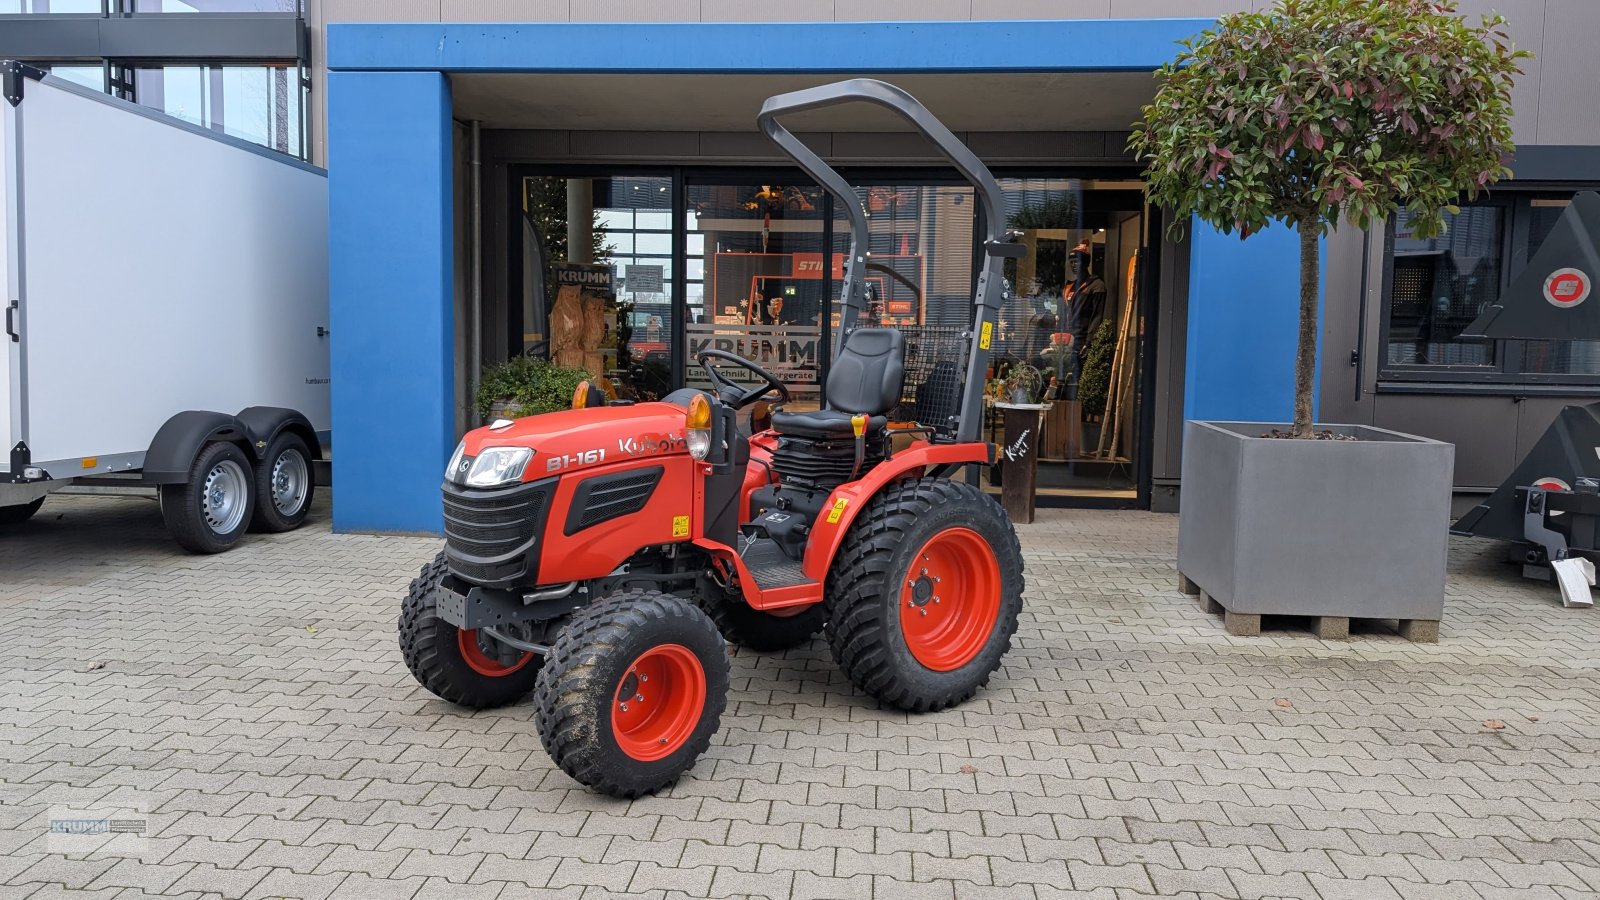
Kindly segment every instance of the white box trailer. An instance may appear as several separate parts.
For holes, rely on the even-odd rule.
[[[327,184],[325,171],[258,147],[64,81],[17,62],[0,62],[0,212],[0,300],[5,316],[0,362],[0,529],[27,519],[49,491],[89,478],[155,485],[168,528],[182,545],[197,552],[218,552],[235,543],[247,528],[272,531],[297,527],[306,515],[330,421],[327,325]]]

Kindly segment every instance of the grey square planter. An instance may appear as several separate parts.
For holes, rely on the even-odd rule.
[[[1442,615],[1454,455],[1454,445],[1367,426],[1317,425],[1321,428],[1359,437],[1359,441],[1310,441],[1260,438],[1277,424],[1188,421],[1183,448],[1178,567],[1188,589],[1196,588],[1230,614],[1230,631],[1248,634],[1249,622],[1236,630],[1232,616],[1282,615],[1402,620],[1403,634],[1414,620],[1435,631]]]

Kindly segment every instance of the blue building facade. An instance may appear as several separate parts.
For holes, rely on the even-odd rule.
[[[589,80],[625,93],[664,76],[694,76],[699,105],[743,78],[814,84],[840,76],[937,78],[947,97],[940,114],[966,103],[973,122],[983,120],[986,84],[1019,85],[1037,96],[1008,100],[1037,108],[1064,103],[1068,117],[1128,82],[1110,77],[1150,73],[1175,54],[1177,43],[1209,24],[1199,19],[1128,19],[1091,21],[810,23],[330,24],[327,29],[327,162],[330,173],[331,280],[336,530],[435,532],[441,527],[437,485],[462,424],[461,301],[467,260],[459,249],[465,233],[460,123],[525,89],[558,91]],[[1269,231],[1244,242],[1198,227],[1176,241],[1148,222],[1143,242],[1163,245],[1160,271],[1149,276],[1163,298],[1133,320],[1140,334],[1166,333],[1139,348],[1153,388],[1143,461],[1144,502],[1163,471],[1177,472],[1168,437],[1184,417],[1276,421],[1289,415],[1296,310],[1297,242],[1286,230]],[[991,123],[965,129],[980,155],[1003,140],[1029,145],[1022,122],[1005,129]],[[1118,146],[1126,137],[1108,128],[1095,152],[1123,166],[1117,183],[1126,188],[1131,164]],[[546,129],[499,128],[495,146],[514,147],[569,123],[553,122]],[[1112,98],[1108,121],[1132,122],[1138,104]],[[504,206],[505,178],[482,181],[489,207]],[[1062,155],[1088,156],[1062,137]],[[1028,147],[1036,163],[1057,150]],[[804,50],[775,55],[774,45]],[[457,102],[470,93],[472,110]],[[717,140],[743,140],[733,131]],[[721,111],[700,109],[707,120]]]

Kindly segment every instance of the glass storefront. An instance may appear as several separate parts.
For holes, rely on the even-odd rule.
[[[723,349],[752,360],[784,381],[792,395],[791,410],[819,409],[824,310],[827,306],[833,269],[825,254],[826,204],[819,188],[775,183],[688,182],[683,221],[688,240],[688,259],[701,279],[687,285],[686,339],[682,347],[687,385],[706,389],[711,385],[694,359],[704,349]],[[727,376],[755,380],[751,375],[727,367]]]
[[[1136,184],[1057,178],[1001,178],[1009,227],[1019,233],[1028,253],[1006,263],[1005,298],[991,362],[990,398],[1009,400],[1015,385],[1027,386],[1030,401],[1042,403],[1037,489],[1043,495],[1091,497],[1102,500],[1130,500],[1136,496],[1141,372],[1143,331],[1139,296],[1138,252],[1143,240],[1142,194]],[[992,405],[986,433],[999,441],[1000,418]],[[991,482],[1004,479],[1003,465],[991,471]]]
[[[653,400],[680,386],[710,387],[694,358],[711,347],[734,352],[779,375],[792,392],[791,410],[817,409],[822,403],[830,347],[839,326],[838,297],[849,233],[842,213],[820,188],[777,173],[728,178],[681,169],[679,174],[571,178],[530,173],[522,175],[521,302],[513,312],[514,352],[545,357],[601,378],[620,399]],[[986,387],[983,439],[1003,442],[1000,408],[1020,383],[1041,406],[1039,495],[1131,504],[1136,497],[1144,327],[1137,256],[1144,237],[1142,196],[1136,183],[1039,177],[1002,179],[1008,221],[1029,251],[1006,262],[1002,309],[996,324]],[[929,179],[865,184],[857,193],[869,213],[870,251],[865,271],[867,309],[861,323],[942,335],[959,342],[970,327],[980,228],[978,204],[970,185]],[[592,202],[591,240],[570,253],[568,217],[582,208],[573,199]],[[608,270],[609,297],[561,279],[587,265]],[[980,484],[998,492],[1004,480],[1004,465],[982,472]],[[934,377],[908,361],[908,392]]]

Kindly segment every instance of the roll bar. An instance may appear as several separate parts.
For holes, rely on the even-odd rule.
[[[974,293],[973,329],[965,335],[970,346],[957,432],[958,441],[976,441],[981,429],[981,405],[991,337],[1000,300],[1002,258],[1024,256],[1027,247],[1013,242],[1005,229],[1003,193],[989,169],[931,112],[907,92],[891,84],[873,79],[853,79],[774,96],[766,100],[757,118],[763,133],[803,170],[834,196],[848,214],[851,238],[841,290],[841,321],[834,352],[838,353],[864,304],[864,278],[869,242],[868,213],[849,182],[779,121],[779,116],[853,102],[871,102],[899,114],[934,144],[947,161],[972,184],[983,207],[986,233],[983,245],[986,257]]]

